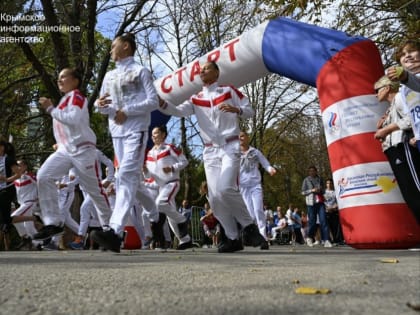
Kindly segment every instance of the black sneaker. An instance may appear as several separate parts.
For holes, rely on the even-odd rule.
[[[161,247],[165,247],[165,239],[163,230],[163,226],[166,220],[166,215],[162,213],[159,213],[159,218],[158,222],[151,222],[152,239],[154,244],[158,243],[159,245],[157,246]]]
[[[262,245],[262,243],[266,241],[265,240],[263,236],[260,233],[256,224],[250,224],[243,229],[243,242],[244,246],[251,246],[256,247]]]
[[[176,250],[184,250],[190,248],[194,247],[193,246],[192,240],[189,240],[191,241],[180,244],[176,247]]]
[[[264,241],[260,246],[260,249],[263,250],[267,250],[269,249],[269,245],[268,241]]]
[[[186,222],[180,223],[178,225],[179,235],[181,238],[185,237],[188,233],[188,220],[184,221]]]
[[[24,236],[21,241],[16,247],[17,250],[21,250],[26,248],[26,249],[30,250],[32,247],[32,239],[30,237],[26,236]]]
[[[234,240],[226,239],[223,243],[222,242],[218,248],[218,252],[221,253],[229,253],[238,251],[243,250],[242,240]]]
[[[64,231],[63,227],[52,225],[47,225],[43,227],[42,227],[39,232],[34,235],[33,234],[33,239],[36,240],[44,240],[52,237],[58,235],[62,235]]]
[[[110,229],[111,230],[104,231],[96,230],[92,231],[90,235],[92,239],[100,245],[103,249],[107,249],[117,253],[119,253],[121,248],[122,239],[116,234],[115,234],[114,230]]]

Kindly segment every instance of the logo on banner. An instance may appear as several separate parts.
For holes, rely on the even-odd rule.
[[[335,112],[329,112],[327,126],[327,130],[331,133],[337,133],[340,128],[338,121],[338,114]]]
[[[364,195],[370,195],[382,193],[386,194],[392,191],[397,188],[397,183],[395,178],[393,174],[381,174],[377,173],[373,174],[367,174],[360,175],[351,177],[342,178],[338,181],[337,185],[339,188],[339,192],[338,194],[340,199],[359,196]]]

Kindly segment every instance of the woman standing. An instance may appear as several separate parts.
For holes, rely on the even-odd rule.
[[[334,188],[332,179],[326,179],[326,188],[324,193],[326,213],[326,217],[328,224],[332,237],[332,242],[335,243],[342,244],[344,240],[343,237],[340,223],[339,218],[338,205]]]

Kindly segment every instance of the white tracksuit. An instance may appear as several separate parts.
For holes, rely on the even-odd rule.
[[[56,142],[59,145],[57,151],[50,155],[41,167],[37,174],[39,202],[43,220],[45,225],[62,225],[64,222],[64,215],[59,211],[57,190],[54,182],[67,174],[73,166],[81,184],[85,188],[87,193],[92,197],[99,212],[99,217],[102,225],[109,225],[110,209],[107,197],[100,181],[95,151],[96,137],[90,127],[88,110],[86,98],[77,90],[72,90],[64,95],[60,101],[57,107],[50,106],[46,111],[53,117],[53,129]]]
[[[248,210],[251,216],[257,223],[261,235],[267,240],[266,225],[266,221],[263,202],[263,192],[261,184],[261,176],[259,168],[259,163],[268,172],[272,171],[273,169],[269,162],[259,150],[250,146],[246,152],[241,152],[240,172],[239,183],[241,193]]]
[[[93,218],[94,221],[98,220],[97,210],[95,208],[92,198],[85,192],[84,187],[80,187],[83,193],[84,199],[80,207],[80,218],[79,229],[77,234],[81,236],[85,236],[87,232],[90,222]],[[102,182],[106,181],[110,182],[114,182],[114,174],[115,170],[114,168],[113,161],[108,158],[105,154],[98,149],[96,149],[96,154],[99,165],[103,164],[107,167],[108,171],[107,177]],[[99,169],[99,176],[102,180],[102,171],[100,166]]]
[[[174,233],[181,241],[181,243],[187,242],[191,239],[189,237],[181,239],[178,227],[178,224],[186,221],[185,217],[177,211],[175,199],[180,187],[179,178],[179,172],[189,164],[184,154],[174,146],[170,144],[163,144],[157,147],[156,144],[152,149],[148,151],[145,164],[147,169],[147,173],[155,180],[159,187],[159,193],[156,199],[156,205],[159,211],[167,215],[169,223]],[[163,170],[164,167],[172,167],[173,171],[170,173],[165,173]]]
[[[168,114],[181,117],[189,116],[195,114],[200,128],[200,134],[204,142],[203,158],[208,188],[210,206],[213,210],[215,216],[222,225],[228,238],[233,240],[239,238],[238,222],[244,227],[254,223],[248,212],[238,188],[238,182],[240,162],[239,126],[238,117],[249,118],[254,115],[254,111],[250,105],[248,100],[241,92],[230,86],[220,86],[217,82],[203,87],[202,91],[180,105],[176,106],[166,103],[161,106],[161,111]],[[223,112],[218,107],[222,102],[240,108],[240,114]]]
[[[14,181],[14,183],[16,190],[17,200],[20,206],[12,214],[11,212],[11,217],[24,216],[32,216],[34,211],[38,209],[38,201],[37,184],[35,175],[29,172],[25,172],[20,178]],[[38,232],[37,231],[32,220],[23,222],[13,223],[20,237],[22,237],[26,235],[31,237]]]
[[[154,201],[150,196],[143,182],[143,175],[141,169],[143,165],[148,136],[148,130],[151,120],[151,112],[158,108],[158,98],[150,71],[134,61],[134,57],[128,57],[116,63],[116,69],[108,72],[105,76],[100,95],[109,94],[113,102],[106,108],[98,108],[99,112],[108,116],[110,130],[116,156],[119,166],[118,175],[116,179],[116,197],[115,208],[111,215],[110,225],[117,234],[122,234],[127,219],[127,215],[137,199],[149,211],[149,218],[153,221],[157,221],[159,216]],[[115,115],[118,110],[122,110],[128,118],[121,124],[116,124],[114,120]]]
[[[73,233],[77,233],[79,229],[79,224],[75,221],[71,215],[71,207],[73,203],[75,194],[75,187],[78,183],[78,177],[74,173],[74,169],[71,169],[68,175],[63,176],[61,180],[57,182],[57,186],[62,185],[64,187],[58,187],[59,208],[62,212],[64,216],[64,225],[68,227]]]

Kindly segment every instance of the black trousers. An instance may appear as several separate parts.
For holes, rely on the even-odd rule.
[[[339,214],[338,209],[337,211],[333,211],[329,212],[326,213],[326,217],[330,231],[332,238],[332,242],[335,243],[342,243],[344,240],[340,223]]]
[[[395,147],[391,147],[384,152],[388,159],[399,186],[403,197],[408,206],[412,211],[418,223],[420,224],[420,152],[415,148],[405,142],[399,144]]]
[[[15,199],[15,190],[14,186],[8,188],[0,190],[0,229],[4,232],[8,232],[9,229],[12,223],[11,212],[11,204]]]

